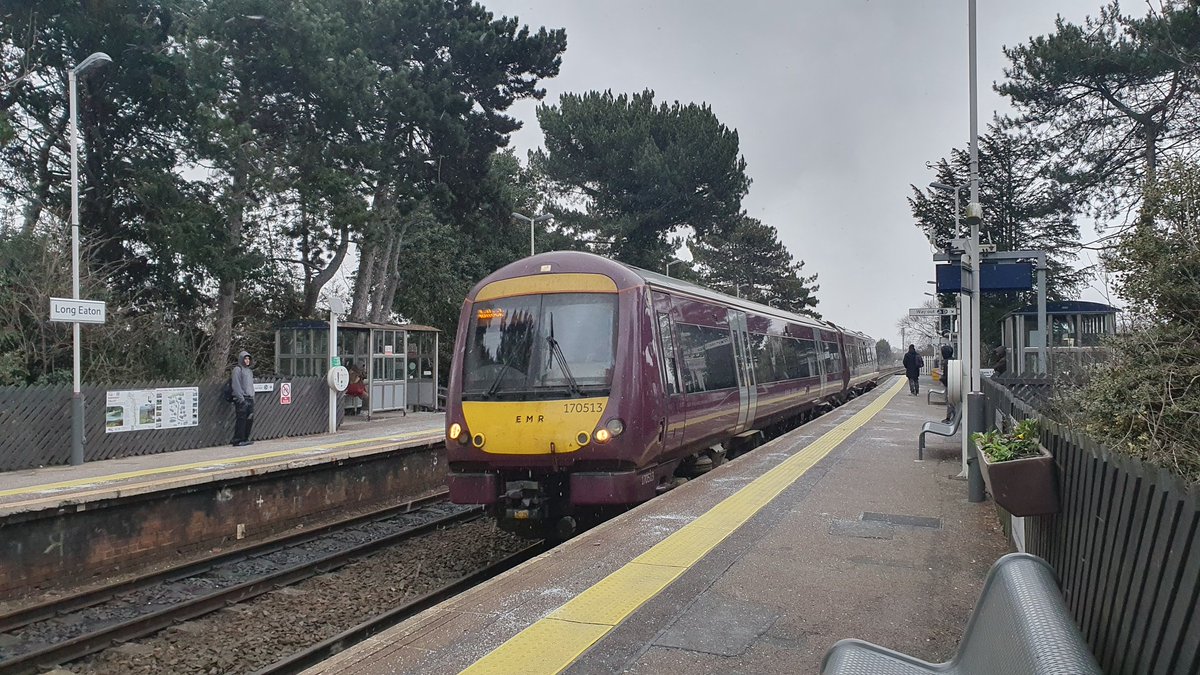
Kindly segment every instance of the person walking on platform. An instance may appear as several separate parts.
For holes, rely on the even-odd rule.
[[[231,374],[231,387],[236,416],[232,446],[239,447],[253,444],[249,439],[254,419],[254,380],[251,355],[246,350],[238,353],[238,362]]]
[[[923,358],[916,352],[915,345],[910,344],[908,350],[903,359],[903,363],[909,383],[910,393],[915,396],[919,394],[919,384],[918,380],[921,370],[924,366]]]

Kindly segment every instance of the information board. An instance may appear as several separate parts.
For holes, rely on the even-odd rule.
[[[106,392],[105,433],[188,427],[198,425],[199,387],[182,387],[139,390],[119,390]]]

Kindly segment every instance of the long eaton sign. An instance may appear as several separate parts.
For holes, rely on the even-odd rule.
[[[56,298],[51,298],[50,309],[50,320],[57,322],[73,322],[103,324],[106,320],[106,309],[104,301],[96,301]]]

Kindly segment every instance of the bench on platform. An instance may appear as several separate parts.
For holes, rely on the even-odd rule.
[[[935,394],[942,397],[942,404],[946,403],[946,389],[932,389],[932,388],[927,391],[927,404],[933,405],[932,398]]]
[[[992,567],[956,652],[951,661],[934,664],[860,640],[841,640],[827,651],[822,663],[820,675],[917,675],[934,673],[961,675],[1098,675],[1102,672],[1065,605],[1051,568],[1044,560],[1030,554],[1013,553],[1001,557]]]
[[[937,422],[932,421],[924,423],[921,431],[919,437],[918,460],[923,460],[923,453],[926,444],[925,439],[925,435],[929,433],[950,437],[957,433],[961,422],[961,406],[955,408],[953,416],[949,423]]]

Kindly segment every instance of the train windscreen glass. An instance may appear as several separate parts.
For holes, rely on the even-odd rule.
[[[518,296],[477,303],[473,305],[463,370],[463,400],[507,399],[514,400],[606,395],[610,387],[615,356],[617,295],[613,294],[579,293]]]

